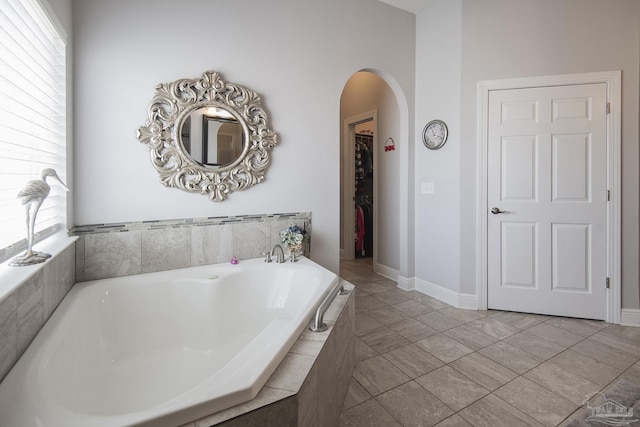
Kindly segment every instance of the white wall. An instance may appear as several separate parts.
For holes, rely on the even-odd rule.
[[[415,22],[413,15],[381,3],[364,0],[274,0],[267,2],[260,0],[112,0],[74,0],[73,5],[75,56],[75,224],[280,212],[311,211],[313,216],[312,258],[334,271],[338,269],[339,233],[339,101],[345,83],[354,72],[368,67],[382,70],[394,79],[413,105]],[[272,162],[264,182],[243,192],[233,193],[225,202],[213,203],[203,196],[163,187],[150,161],[147,148],[136,140],[135,132],[145,121],[155,85],[181,78],[197,78],[204,70],[217,70],[227,80],[253,89],[261,95],[280,143],[272,152]]]
[[[385,267],[398,271],[400,267],[399,258],[401,238],[398,218],[402,215],[406,215],[406,207],[401,206],[399,200],[399,176],[406,172],[401,169],[399,143],[401,139],[400,120],[400,112],[398,106],[398,101],[389,85],[380,77],[370,72],[360,72],[353,75],[346,84],[341,98],[340,117],[340,123],[344,124],[345,119],[361,115],[371,111],[377,110],[377,148],[375,152],[377,169],[373,172],[378,176],[378,194],[373,196],[377,199],[378,207],[378,233],[376,237],[378,249],[377,258],[378,263]],[[386,140],[389,136],[393,138],[397,146],[396,151],[385,152],[383,148]],[[341,146],[345,145],[344,132],[340,132]],[[341,173],[345,168],[341,166]]]
[[[459,292],[460,286],[460,202],[461,174],[460,165],[461,147],[460,120],[461,26],[460,22],[461,0],[440,0],[432,3],[427,12],[418,13],[416,23],[416,91],[415,150],[415,228],[416,278]],[[428,150],[422,142],[422,132],[425,125],[432,119],[441,119],[447,124],[449,135],[446,143],[440,150]],[[434,183],[434,194],[421,194],[421,183]]]
[[[459,256],[447,263],[417,267],[416,276],[454,290],[459,286],[459,292],[475,294],[477,282],[476,264],[477,130],[477,82],[484,80],[536,76],[622,70],[623,112],[622,117],[622,287],[624,308],[640,308],[638,288],[638,262],[640,257],[639,172],[640,2],[633,0],[604,1],[593,0],[434,0],[426,10],[419,13],[417,18],[416,131],[429,117],[421,117],[425,111],[454,123],[459,115],[459,133],[454,130],[440,157],[441,165],[430,174],[418,170],[427,161],[419,150],[416,154],[416,185],[423,179],[435,181],[437,198],[440,180],[445,182],[458,176],[459,188],[452,184],[452,197],[458,197],[458,207],[452,199],[432,206],[420,193],[416,195],[416,225],[433,220],[446,221],[447,230],[435,236],[446,234],[453,239],[459,234]],[[442,248],[442,241],[434,239],[433,231],[424,226],[416,234],[416,264],[420,266],[424,257],[443,249],[450,256],[456,252],[455,244]],[[455,33],[460,27],[459,67],[455,58]],[[445,66],[453,75],[448,78],[436,64],[439,58],[444,58]],[[446,208],[454,218],[448,222],[438,210]],[[458,69],[459,73],[459,92],[455,94]],[[450,98],[459,95],[459,107]],[[452,44],[451,50],[446,49],[446,44]],[[457,154],[453,145],[459,145]]]

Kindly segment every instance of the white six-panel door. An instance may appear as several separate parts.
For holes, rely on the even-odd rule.
[[[489,96],[487,185],[488,209],[487,238],[488,308],[598,319],[606,318],[607,146],[606,110],[607,100],[606,83],[490,91]]]

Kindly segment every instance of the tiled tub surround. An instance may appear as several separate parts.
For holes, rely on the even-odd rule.
[[[320,427],[337,425],[338,419],[347,391],[354,366],[355,298],[354,286],[349,282],[341,280],[349,294],[337,295],[327,311],[324,320],[329,327],[326,331],[317,333],[305,330],[255,399],[204,418],[186,424],[181,427],[209,427],[213,426],[230,427]]]
[[[150,221],[80,226],[74,228],[71,233],[78,236],[76,255],[76,271],[77,281],[83,281],[131,275],[225,262],[236,256],[239,260],[260,257],[262,252],[269,251],[281,241],[279,233],[292,222],[308,232],[305,242],[305,254],[310,253],[311,213],[286,213],[281,214],[250,215],[227,217],[217,217],[160,221]]]
[[[73,242],[59,253],[55,254],[43,264],[38,266],[21,267],[19,268],[32,269],[36,272],[5,296],[0,298],[0,382],[4,378],[40,330],[60,302],[75,283],[74,269],[75,255],[75,247]]]
[[[280,214],[252,215],[175,220],[171,221],[145,221],[141,222],[79,226],[71,230],[70,234],[78,237],[76,242],[37,267],[23,267],[27,269],[38,268],[36,273],[0,299],[0,382],[4,378],[33,339],[65,295],[76,282],[216,263],[226,261],[235,255],[240,259],[256,257],[280,241],[279,232],[292,222],[305,229],[311,236],[311,213],[284,213]],[[310,238],[305,241],[305,253],[310,253]],[[36,249],[42,250],[47,242],[37,244]]]

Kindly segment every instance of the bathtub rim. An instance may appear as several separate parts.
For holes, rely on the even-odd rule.
[[[301,258],[301,265],[311,263],[314,268],[320,268],[325,274],[329,274],[332,279],[327,285],[322,293],[304,314],[305,320],[300,322],[295,332],[290,335],[286,344],[281,347],[277,355],[270,364],[269,368],[264,370],[257,381],[243,390],[251,389],[252,398],[248,401],[254,399],[283,360],[291,348],[307,327],[311,318],[317,307],[328,293],[335,282],[341,279],[334,273],[307,258]],[[121,278],[107,278],[76,283],[65,299],[68,301],[58,307],[25,352],[4,379],[3,383],[15,376],[11,373],[24,364],[32,365],[38,362],[38,354],[31,354],[28,349],[34,346],[38,348],[48,343],[51,338],[51,333],[58,323],[65,319],[60,319],[67,305],[71,304],[71,300],[75,299],[82,288],[94,284],[116,280]],[[232,404],[225,403],[226,408],[213,408],[209,401],[196,402],[190,406],[176,409],[169,408],[165,411],[127,425],[143,426],[148,425],[173,425],[186,422],[183,415],[189,413],[189,418],[194,419],[193,415],[201,418],[247,402],[246,398],[240,403],[236,402]],[[187,267],[188,270],[226,265],[226,263],[218,263],[205,266]],[[247,260],[242,260],[241,263],[251,264],[263,262],[260,257]],[[147,276],[160,275],[168,271],[147,273],[133,276]],[[104,418],[111,420],[106,422],[118,421],[118,416]],[[139,411],[135,413],[143,413],[147,411]],[[94,425],[99,426],[104,424],[97,423]],[[170,270],[171,271],[179,271],[183,269]],[[94,418],[88,418],[92,423]]]

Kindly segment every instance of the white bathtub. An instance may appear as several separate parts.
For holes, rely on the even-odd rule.
[[[75,285],[0,386],[0,426],[14,427],[176,426],[252,399],[268,379],[308,323],[316,308],[338,280],[336,275],[303,257],[298,263],[265,263],[260,259],[241,261],[238,265],[222,264],[80,283]]]

